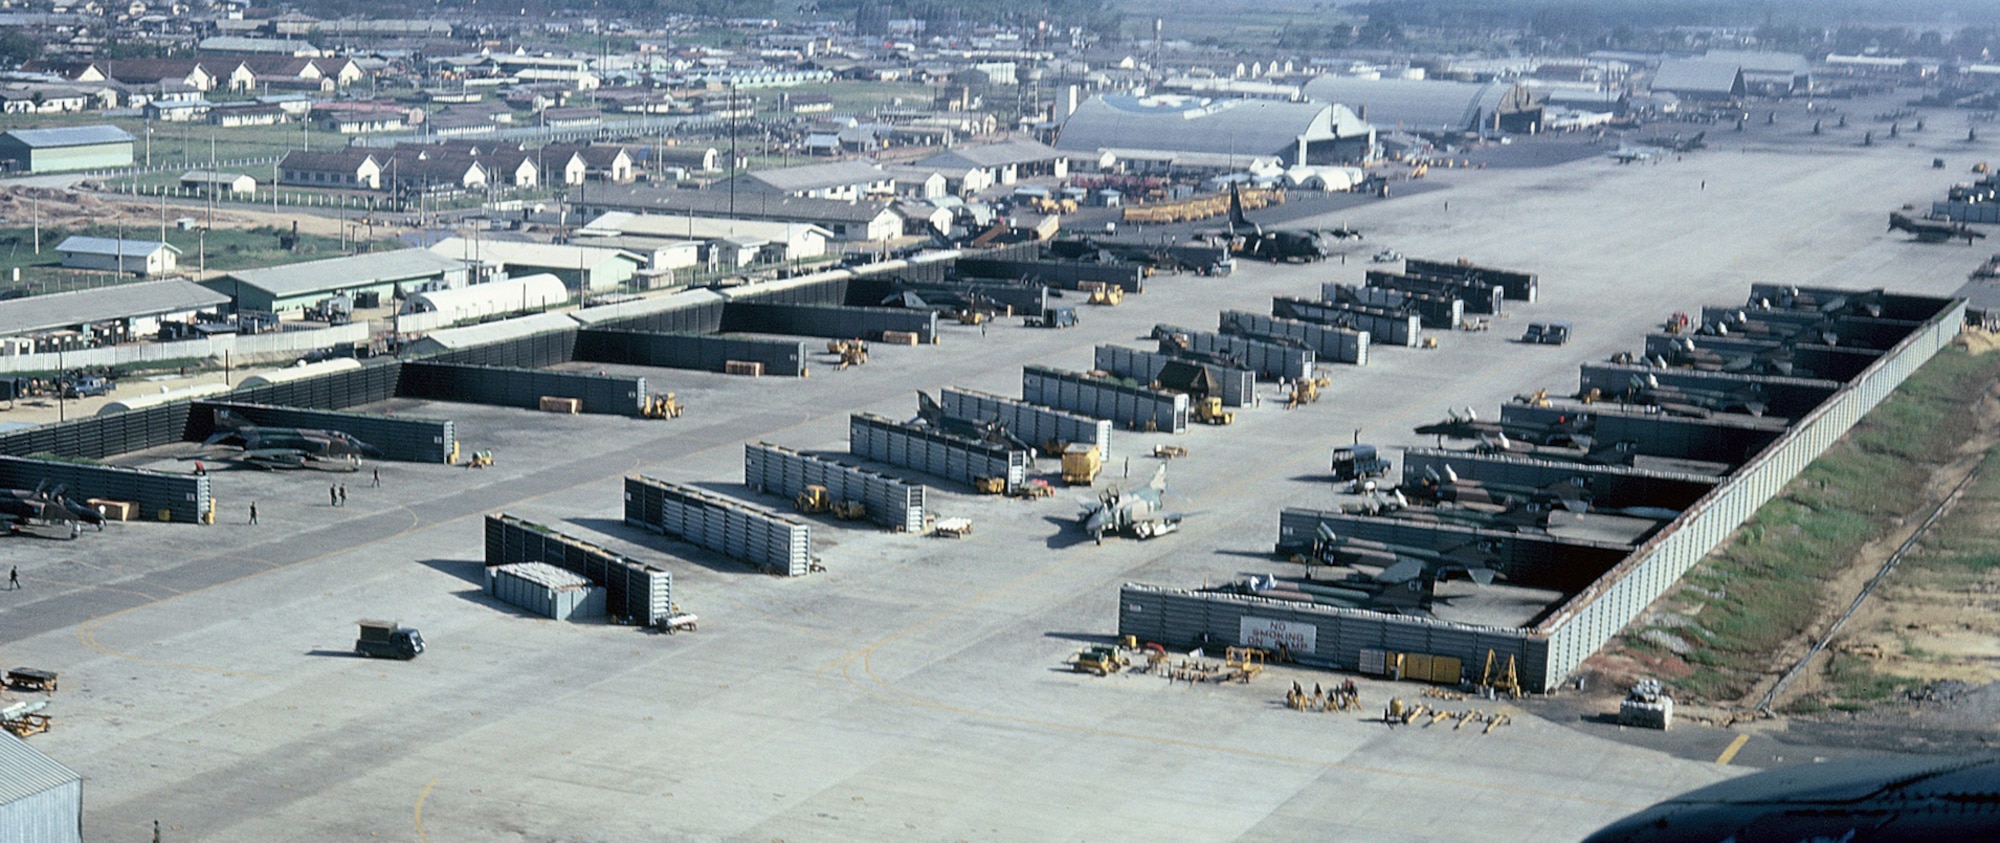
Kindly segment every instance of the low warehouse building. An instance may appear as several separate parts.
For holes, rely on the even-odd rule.
[[[308,309],[328,299],[344,295],[364,301],[372,297],[384,302],[418,292],[464,286],[469,272],[464,263],[424,249],[403,249],[229,273],[201,283],[206,287],[234,298],[237,311],[275,312]]]
[[[181,250],[166,242],[78,236],[70,236],[55,247],[65,268],[131,273],[142,276],[157,276],[169,274],[175,271]]]
[[[14,173],[43,173],[122,168],[133,165],[134,136],[114,126],[104,125],[43,129],[21,129],[0,134],[0,166]]]
[[[192,170],[181,176],[180,185],[184,189],[222,194],[249,194],[255,192],[257,183],[253,177],[246,174],[200,170]]]
[[[9,734],[0,734],[0,840],[28,843],[81,843],[82,788],[80,775]]]
[[[835,239],[843,241],[876,241],[897,237],[903,233],[903,218],[891,209],[888,201],[844,201],[786,196],[765,192],[737,196],[733,202],[726,190],[683,190],[644,185],[631,187],[595,188],[586,195],[572,197],[571,203],[583,216],[626,211],[634,214],[707,217],[727,219],[806,224],[831,232]],[[895,176],[883,173],[893,183]]]
[[[729,268],[759,263],[788,262],[825,256],[832,234],[824,229],[810,224],[751,220],[734,220],[707,216],[638,214],[611,211],[593,220],[578,232],[583,238],[592,236],[694,241],[706,244],[705,264]]]
[[[628,284],[646,260],[641,255],[619,249],[572,245],[482,239],[475,241],[459,238],[448,238],[433,245],[430,250],[438,255],[488,267],[498,275],[511,276],[546,274],[554,276],[572,288],[585,292],[616,290]]]
[[[0,301],[0,338],[27,338],[26,342],[5,344],[9,353],[36,353],[74,347],[71,343],[52,344],[35,338],[52,334],[88,345],[112,344],[157,336],[162,322],[185,322],[201,311],[217,309],[229,303],[229,297],[183,279],[168,279]]]

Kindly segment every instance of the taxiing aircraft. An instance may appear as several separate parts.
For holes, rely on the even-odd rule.
[[[1147,484],[1127,491],[1113,487],[1101,493],[1096,501],[1085,501],[1083,510],[1078,517],[1079,524],[1100,545],[1106,533],[1122,533],[1145,539],[1175,531],[1181,522],[1181,516],[1164,513],[1163,502],[1166,485],[1166,465],[1161,464]]]
[[[1929,243],[1946,242],[1953,239],[1963,238],[1969,246],[1975,238],[1984,238],[1985,234],[1962,223],[1941,223],[1920,221],[1899,213],[1891,212],[1888,231],[1901,230],[1912,234],[1916,242]]]
[[[1229,227],[1217,233],[1242,242],[1237,253],[1272,262],[1319,261],[1333,254],[1327,239],[1360,239],[1363,235],[1357,230],[1345,226],[1333,229],[1266,229],[1247,219],[1242,208],[1240,195],[1236,186],[1232,185],[1230,190]]]
[[[1655,153],[1622,145],[1616,149],[1606,152],[1606,156],[1616,161],[1620,164],[1628,164],[1650,160],[1655,157]]]
[[[1705,148],[1705,130],[1690,137],[1684,137],[1678,133],[1668,137],[1658,137],[1643,139],[1640,143],[1680,153],[1692,151]]]

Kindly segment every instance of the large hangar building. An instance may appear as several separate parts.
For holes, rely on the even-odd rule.
[[[1081,159],[1095,157],[1103,164],[1123,162],[1137,169],[1196,168],[1244,169],[1253,161],[1276,159],[1282,166],[1358,163],[1376,156],[1375,129],[1346,107],[1338,104],[1240,99],[1216,100],[1183,96],[1098,95],[1086,100],[1065,122],[1054,146]]]

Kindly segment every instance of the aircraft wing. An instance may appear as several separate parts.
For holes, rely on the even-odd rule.
[[[300,468],[310,459],[309,455],[297,449],[267,448],[264,449],[245,450],[240,457],[243,461],[262,468]]]
[[[1400,584],[1417,578],[1423,575],[1425,568],[1425,562],[1413,559],[1403,559],[1376,574],[1374,578],[1379,582],[1390,584]]]

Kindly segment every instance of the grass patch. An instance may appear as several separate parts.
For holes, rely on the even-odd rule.
[[[1694,673],[1675,682],[1680,691],[1697,699],[1719,701],[1739,699],[1769,666],[1771,653],[1806,632],[1818,612],[1824,582],[1846,566],[1863,545],[1878,538],[1916,508],[1925,482],[1977,428],[1972,411],[1987,384],[2000,375],[2000,354],[1975,355],[1953,347],[1938,354],[1740,528],[1734,536],[1688,573],[1687,582],[1716,597],[1682,587],[1675,598],[1698,615],[1707,634],[1695,640],[1699,649],[1686,658]],[[1850,656],[1838,656],[1833,669],[1838,700],[1817,700],[1822,707],[1836,701],[1867,703],[1886,699],[1908,679],[1877,675]],[[2000,566],[2000,537],[1967,530],[1944,538],[1972,551],[1963,555],[1967,565]],[[2000,478],[1990,485],[2000,501]]]
[[[355,251],[379,251],[401,248],[401,243],[393,238],[343,243],[339,237],[301,233],[297,249],[288,251],[279,247],[280,228],[271,225],[247,229],[216,229],[203,238],[200,232],[168,226],[165,241],[182,250],[179,260],[182,273],[194,273],[201,265],[204,243],[208,270],[231,270],[272,266],[338,256]],[[0,278],[11,278],[12,269],[22,269],[22,283],[0,282],[0,290],[23,289],[34,295],[105,285],[108,272],[62,269],[55,247],[71,235],[155,241],[161,234],[156,226],[116,228],[108,225],[77,228],[46,226],[39,231],[40,253],[35,252],[36,235],[32,227],[0,227]],[[134,277],[113,280],[120,284],[144,279]]]

